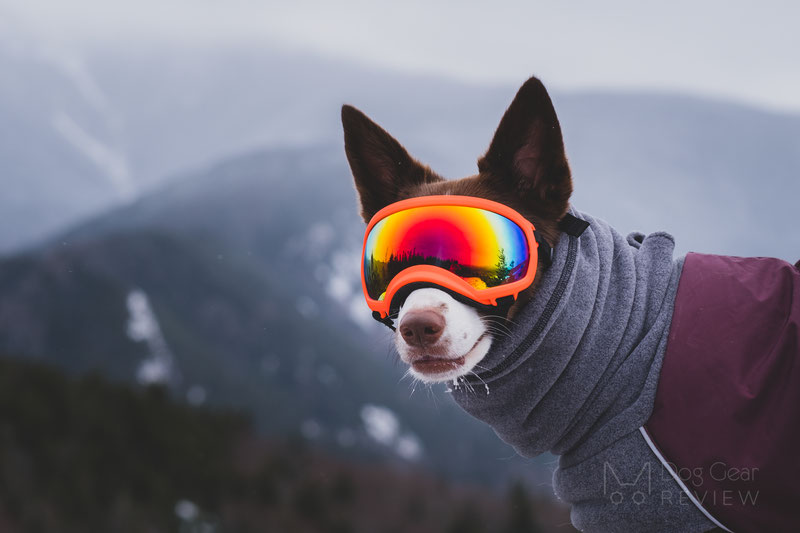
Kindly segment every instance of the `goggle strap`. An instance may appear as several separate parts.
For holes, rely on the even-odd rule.
[[[542,236],[538,230],[534,229],[534,237],[538,245],[537,255],[541,259],[549,266],[552,262],[553,252],[552,248]]]
[[[580,237],[585,230],[589,227],[590,223],[584,220],[567,213],[559,222],[559,229],[568,235],[575,237]],[[538,256],[548,265],[552,263],[553,254],[553,250],[538,230],[534,229],[534,237],[538,244]]]
[[[584,231],[589,227],[590,223],[584,220],[567,213],[559,222],[559,229],[570,236],[577,237],[581,236]]]
[[[384,318],[382,318],[380,312],[376,311],[372,311],[372,318],[388,327],[393,331],[397,331],[393,324],[393,321],[388,315]]]

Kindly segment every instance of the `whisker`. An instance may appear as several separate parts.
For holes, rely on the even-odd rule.
[[[492,334],[493,337],[511,337],[511,333],[507,331],[498,330],[489,328],[485,328],[487,332]]]
[[[474,375],[477,379],[481,381],[481,382],[484,386],[486,391],[486,394],[489,395],[489,387],[487,383],[476,373],[474,371],[470,370],[470,374]]]
[[[518,324],[516,321],[512,320],[500,315],[484,315],[480,318],[485,319],[497,319],[502,322],[504,323],[508,323],[512,325],[517,326]]]
[[[418,379],[414,378],[414,380],[412,383],[411,391],[409,397],[409,398],[413,397],[414,392],[415,392],[417,385],[420,381]]]
[[[474,389],[470,383],[462,377],[458,378],[465,386],[468,391],[474,394],[476,393]]]
[[[493,334],[496,334],[504,336],[511,336],[512,332],[509,330],[500,328],[496,326],[492,325],[484,325],[485,330]]]
[[[439,406],[437,402],[437,398],[435,393],[433,389],[433,384],[428,383],[430,384],[427,384],[428,395],[432,400],[433,406],[434,404],[434,409],[439,410]]]
[[[512,336],[512,333],[510,331],[504,330],[490,326],[486,326],[486,331],[487,331],[493,334],[504,336]]]
[[[484,320],[486,321],[482,321],[482,324],[487,327],[501,328],[509,332],[512,330],[506,325],[495,321],[488,320]]]

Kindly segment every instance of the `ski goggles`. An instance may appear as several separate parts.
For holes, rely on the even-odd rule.
[[[392,302],[407,287],[435,286],[484,306],[497,306],[500,298],[515,297],[533,282],[537,270],[539,241],[549,255],[549,246],[539,239],[533,224],[508,206],[482,198],[444,195],[413,198],[394,203],[380,210],[370,221],[366,230],[362,254],[362,287],[368,305],[376,319],[385,323],[402,302]]]

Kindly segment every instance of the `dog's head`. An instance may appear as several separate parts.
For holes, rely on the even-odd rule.
[[[559,237],[558,222],[566,213],[572,186],[559,123],[547,91],[538,79],[532,77],[521,88],[503,116],[487,151],[478,161],[478,174],[455,180],[445,180],[428,167],[413,159],[400,143],[356,108],[344,105],[342,111],[346,153],[360,199],[362,216],[366,223],[383,207],[403,199],[432,195],[458,195],[478,197],[502,203],[516,210],[533,223],[550,245],[554,246]],[[535,288],[535,281],[502,316],[457,301],[447,292],[433,288],[417,289],[409,294],[399,310],[395,343],[401,359],[408,365],[413,376],[427,382],[453,380],[480,367],[480,362],[489,350],[494,335],[503,335],[504,320],[510,318],[531,296]]]

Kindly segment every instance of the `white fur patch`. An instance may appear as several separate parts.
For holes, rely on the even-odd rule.
[[[398,330],[395,335],[395,344],[401,358],[410,367],[409,371],[412,376],[424,382],[439,382],[452,380],[468,373],[483,359],[491,346],[492,338],[478,313],[475,309],[456,300],[446,292],[433,288],[425,288],[413,291],[405,301],[399,312],[397,323],[401,325],[405,315],[412,311],[431,310],[437,312],[444,318],[445,326],[441,336],[434,347],[446,348],[445,355],[438,351],[435,356],[455,359],[465,357],[464,364],[447,372],[432,374],[420,373],[410,366],[414,359],[427,355],[422,349],[408,345]]]

